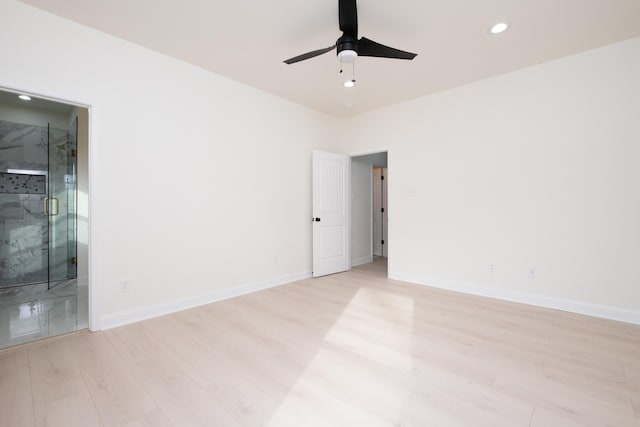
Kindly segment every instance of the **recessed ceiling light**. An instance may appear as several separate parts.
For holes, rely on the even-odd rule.
[[[31,97],[27,95],[19,95],[19,98],[22,100],[26,101],[30,101],[31,99]]]
[[[351,88],[355,86],[355,80],[348,80],[344,82],[344,87],[349,88]]]
[[[499,34],[505,31],[509,28],[509,24],[505,22],[500,22],[493,25],[490,29],[490,33],[493,34]]]

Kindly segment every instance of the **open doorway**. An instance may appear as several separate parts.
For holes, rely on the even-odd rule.
[[[352,157],[351,170],[351,194],[352,230],[351,234],[352,266],[360,265],[373,262],[383,265],[386,271],[389,244],[387,215],[388,211],[387,203],[388,199],[388,152],[378,152],[365,155]]]
[[[12,91],[0,89],[0,348],[83,329],[89,327],[88,230],[88,108]]]

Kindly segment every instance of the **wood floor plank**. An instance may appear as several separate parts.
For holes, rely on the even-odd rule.
[[[393,424],[361,408],[346,401],[325,388],[319,387],[311,380],[303,376],[293,385],[290,392],[282,399],[270,420],[271,425],[292,427],[301,425],[320,426],[328,426],[332,425],[343,426],[392,426]]]
[[[599,388],[590,388],[588,384],[583,384],[572,379],[562,378],[555,378],[544,373],[523,371],[519,372],[512,371],[499,374],[495,386],[509,395],[536,401],[536,408],[545,406],[560,409],[568,413],[574,412],[593,418],[600,416],[606,417],[613,414],[620,418],[633,418],[633,410],[630,404],[628,394],[624,397],[624,393],[610,393]]]
[[[20,349],[15,351],[0,353],[0,424],[19,427],[34,426],[34,414],[31,384],[31,378],[27,353],[26,349]]]
[[[567,408],[551,403],[541,403],[536,405],[531,424],[531,427],[637,427],[637,420],[622,416],[618,416],[614,413],[608,412],[601,412],[596,414]]]
[[[141,418],[135,419],[123,425],[123,427],[171,427],[172,425],[168,419],[164,416],[161,410],[156,410],[156,411],[143,415]]]
[[[138,363],[132,367],[136,373],[138,380],[142,382],[145,388],[160,408],[165,416],[173,425],[186,426],[202,426],[215,425],[234,426],[241,424],[231,416],[231,412],[219,401],[214,400],[207,395],[206,390],[194,381],[182,370],[180,366],[167,358],[160,356],[155,356],[145,362]]]
[[[69,342],[74,356],[90,395],[99,413],[101,420],[105,426],[120,426],[125,425],[135,420],[144,419],[145,415],[155,412],[158,408],[142,387],[131,374],[121,357],[113,351],[109,340],[105,334],[84,334],[69,338]]]
[[[131,364],[144,361],[149,359],[154,355],[163,351],[162,347],[157,343],[143,331],[143,322],[127,325],[109,330],[104,332],[113,347],[118,349],[120,355],[126,363]]]
[[[35,426],[73,426],[102,425],[96,408],[91,398],[84,382],[79,368],[70,348],[68,339],[62,339],[50,341],[28,347],[28,356],[32,382],[32,390],[34,406]]]
[[[632,405],[633,406],[636,417],[636,418],[640,419],[640,395],[635,396],[631,397]]]
[[[103,425],[88,393],[85,392],[67,395],[63,397],[44,401],[36,410],[36,426],[57,427],[74,427],[101,426]]]
[[[624,365],[624,369],[626,377],[630,380],[640,384],[640,360],[634,362],[626,362]]]

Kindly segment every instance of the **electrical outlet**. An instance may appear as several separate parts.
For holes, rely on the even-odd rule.
[[[494,264],[488,264],[488,272],[491,273],[495,273],[496,271],[496,265]]]
[[[124,280],[120,282],[120,289],[122,293],[125,293],[130,291],[130,282],[126,280]]]
[[[536,278],[537,276],[537,271],[535,267],[529,267],[528,272],[529,277],[532,278]]]

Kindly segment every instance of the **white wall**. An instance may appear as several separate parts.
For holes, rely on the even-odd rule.
[[[390,238],[389,276],[412,281],[640,322],[640,94],[640,39],[635,39],[364,114],[344,124],[344,143],[350,153],[358,153],[384,146],[390,148]],[[536,278],[529,278],[529,267],[536,268]],[[489,264],[495,264],[495,273],[489,273]]]
[[[233,288],[249,289],[308,275],[311,270],[311,150],[335,141],[334,119],[189,65],[11,0],[0,0],[0,50],[3,56],[0,82],[20,90],[65,94],[72,99],[84,99],[94,106],[91,127],[97,137],[90,141],[91,158],[97,161],[91,165],[92,284],[106,327],[234,293]],[[129,280],[131,292],[121,294],[120,281]]]

